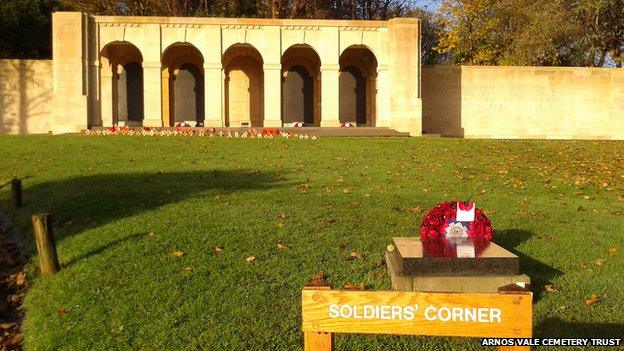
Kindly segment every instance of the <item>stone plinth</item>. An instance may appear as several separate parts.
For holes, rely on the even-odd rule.
[[[518,256],[493,243],[484,249],[479,258],[435,257],[424,257],[420,239],[415,237],[404,238],[393,238],[395,250],[386,252],[386,260],[393,290],[407,290],[431,292],[496,292],[499,287],[510,284],[515,284],[524,287],[530,284],[530,277],[519,272]]]

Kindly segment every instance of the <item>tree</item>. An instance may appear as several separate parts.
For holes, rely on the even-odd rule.
[[[0,58],[51,58],[51,13],[60,8],[58,1],[54,0],[6,0],[0,2],[0,32],[2,36],[0,39]]]
[[[622,67],[622,55],[624,52],[624,0],[573,0],[571,4],[575,15],[574,19],[577,24],[582,30],[580,38],[580,46],[586,50],[586,60],[585,65],[590,66],[603,66],[608,55],[615,60],[618,67]]]
[[[438,64],[448,61],[447,55],[438,51],[434,48],[438,47],[440,35],[442,34],[444,28],[438,16],[434,13],[421,8],[412,8],[406,11],[405,16],[419,18],[421,21],[420,31],[421,39],[421,56],[423,64],[431,65]]]

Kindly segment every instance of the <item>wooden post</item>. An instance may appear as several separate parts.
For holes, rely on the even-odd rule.
[[[314,332],[304,332],[304,351],[334,351],[334,333]],[[331,290],[331,286],[327,285],[309,285],[304,288],[310,290]]]
[[[17,209],[22,207],[22,187],[21,180],[19,179],[12,179],[11,183],[12,185],[12,199],[13,207]]]
[[[32,218],[33,225],[41,271],[44,276],[50,276],[60,270],[60,263],[59,265],[57,254],[52,225],[52,218],[50,214],[34,214]]]
[[[501,294],[530,294],[529,290],[520,286],[516,284],[510,284],[498,288],[498,292]],[[528,346],[499,346],[496,351],[530,351],[531,348]],[[531,313],[531,321],[532,319],[532,310]]]

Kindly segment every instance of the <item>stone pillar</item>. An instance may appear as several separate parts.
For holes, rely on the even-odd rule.
[[[100,95],[101,113],[102,127],[109,127],[113,125],[113,73],[111,67],[107,63],[103,63],[100,68]]]
[[[414,18],[395,18],[388,21],[389,81],[390,104],[392,121],[390,126],[400,132],[408,132],[413,136],[420,136],[422,132],[422,101],[420,97],[420,47],[419,20]]]
[[[209,64],[204,64],[204,90],[205,116],[204,127],[223,127],[225,124],[225,119],[223,113],[223,100],[224,102],[223,89],[224,74],[221,63],[213,63]]]
[[[376,127],[390,127],[390,119],[391,113],[389,103],[389,88],[388,84],[389,78],[388,79],[389,74],[386,65],[379,67],[377,72],[376,87],[377,92],[376,97],[376,101],[375,105],[376,109]]]
[[[281,64],[264,64],[264,127],[282,127],[281,114]]]
[[[143,125],[150,127],[163,127],[162,106],[162,102],[161,83],[162,79],[161,66],[160,62],[143,62],[144,88],[144,116]]]
[[[321,94],[321,118],[320,127],[340,127],[339,116],[339,64],[324,64],[321,68],[321,85],[322,89]]]
[[[88,54],[84,39],[87,35],[86,25],[87,21],[86,15],[79,12],[54,12],[52,16],[52,51],[53,91],[53,113],[49,128],[54,133],[78,132],[88,126],[87,86],[87,73]]]
[[[168,68],[161,68],[161,85],[162,117],[162,123],[163,127],[167,127],[171,126],[170,115],[169,95],[170,93],[169,81],[170,77]]]

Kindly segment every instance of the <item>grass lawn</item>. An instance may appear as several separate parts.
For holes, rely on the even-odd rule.
[[[323,272],[334,287],[364,283],[367,289],[391,289],[380,259],[392,236],[416,236],[424,211],[443,200],[471,197],[493,222],[496,242],[520,256],[522,269],[534,281],[534,332],[536,337],[622,337],[624,328],[624,142],[510,141],[400,138],[322,138],[318,140],[269,140],[186,137],[4,136],[0,138],[0,185],[16,176],[24,179],[25,207],[18,212],[10,210],[4,202],[0,209],[14,219],[31,253],[34,249],[29,215],[45,210],[55,216],[55,232],[62,271],[46,280],[31,271],[31,287],[25,299],[26,317],[23,328],[26,350],[123,350],[127,349],[298,350],[304,346],[300,325],[300,290],[316,273]],[[461,339],[339,334],[336,338],[336,350],[480,350],[479,339]],[[593,305],[584,303],[594,292],[601,298]],[[362,254],[364,259],[349,259],[353,250]],[[557,292],[544,292],[544,284],[552,284]],[[9,188],[0,189],[0,198],[9,197]],[[277,250],[280,241],[290,248]],[[171,254],[177,250],[185,253],[180,257]]]

